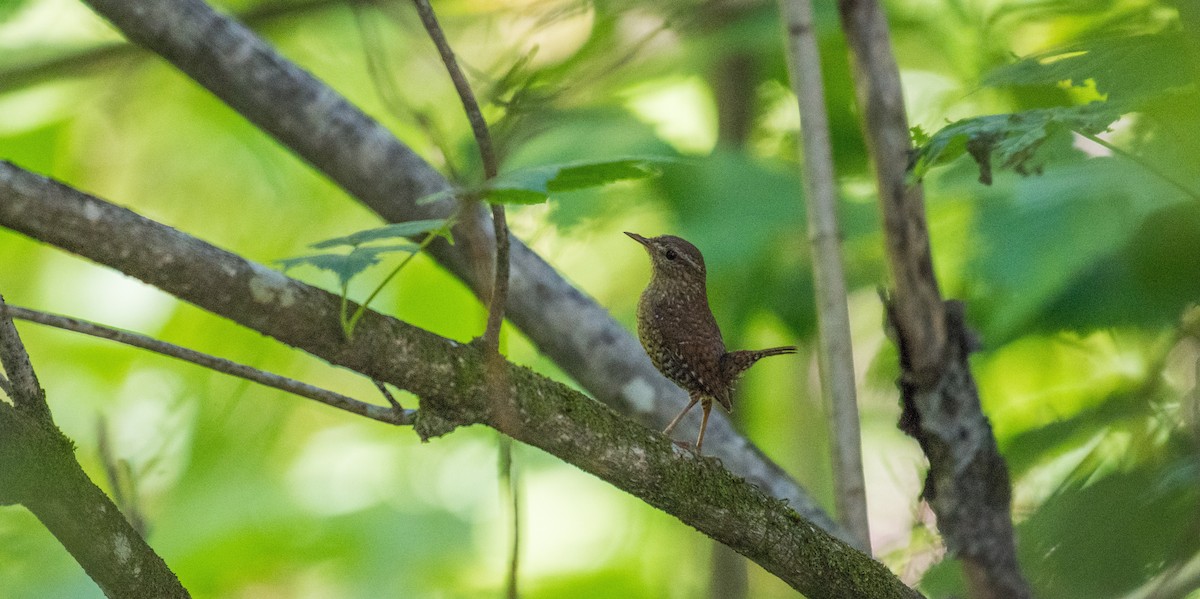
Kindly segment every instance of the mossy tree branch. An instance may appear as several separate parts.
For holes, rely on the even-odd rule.
[[[382,126],[313,76],[287,60],[246,27],[198,0],[83,0],[131,40],[162,56],[275,139],[312,165],[385,220],[395,222],[446,217],[457,208],[451,201],[418,206],[415,200],[450,188],[444,177]],[[532,342],[595,398],[651,428],[662,429],[687,401],[687,395],[654,368],[637,339],[591,298],[584,295],[518,239],[510,238],[510,289],[505,314]],[[851,538],[805,490],[736,430],[724,413],[713,413],[706,436],[706,448],[734,472],[790,503],[799,513],[841,539]],[[485,298],[493,282],[475,268],[479,257],[493,258],[492,227],[482,209],[464,212],[454,246],[438,241],[428,247],[432,257]],[[696,432],[694,420],[682,428]]]
[[[340,298],[121,208],[0,161],[0,225],[122,271],[189,302],[338,365],[412,392],[422,398],[415,429],[426,439],[447,433],[459,426],[480,423],[546,451],[638,497],[742,553],[809,597],[920,598],[882,565],[826,533],[785,504],[729,472],[715,460],[699,458],[674,446],[665,436],[644,427],[560,383],[504,361],[487,360],[480,345],[464,345],[373,311],[366,312],[352,340],[345,340],[339,322]],[[503,366],[507,405],[498,405],[484,375],[489,363]]]

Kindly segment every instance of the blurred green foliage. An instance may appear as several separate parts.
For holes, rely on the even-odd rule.
[[[936,269],[946,295],[963,299],[986,347],[973,359],[985,407],[1012,468],[1022,565],[1042,597],[1120,597],[1179,572],[1200,552],[1200,412],[1195,391],[1200,344],[1178,321],[1200,296],[1200,2],[1189,0],[895,0],[886,3],[912,123],[931,136],[922,165]],[[795,149],[800,125],[788,88],[774,3],[563,1],[548,2],[449,0],[436,6],[485,106],[507,172],[633,156],[680,156],[657,179],[554,194],[551,203],[511,209],[515,232],[632,329],[634,304],[648,273],[641,251],[619,232],[676,233],[699,245],[709,264],[712,305],[732,347],[813,341],[812,279]],[[77,443],[86,469],[103,485],[96,426],[103,414],[116,455],[130,464],[155,545],[197,597],[495,597],[502,590],[508,531],[497,477],[495,433],[473,428],[423,446],[410,434],[126,348],[21,324],[58,422]],[[82,5],[68,0],[0,1],[0,159],[55,177],[263,263],[303,255],[310,244],[381,225],[374,216],[164,62],[128,46]],[[896,430],[895,351],[884,339],[876,288],[886,284],[882,245],[843,41],[832,2],[816,4],[842,201],[841,211],[863,411],[870,508],[877,552],[893,569],[934,597],[961,594],[961,577],[918,505],[924,458]],[[243,1],[223,3],[292,59],[350,98],[466,189],[481,183],[477,153],[454,92],[407,2]],[[515,453],[526,500],[522,587],[527,597],[693,597],[707,589],[710,545],[692,530],[544,454],[519,446]],[[379,399],[372,385],[132,281],[0,230],[0,289],[11,302],[125,327],[367,399]],[[830,506],[827,436],[810,354],[793,363],[760,366],[745,381],[737,406],[749,436]],[[0,597],[100,597],[99,591],[32,516],[17,507],[0,509]],[[483,330],[483,310],[462,284],[419,256],[371,305],[447,336],[465,341]],[[513,330],[510,357],[560,379],[560,371]],[[960,156],[982,134],[996,161],[990,187],[979,183],[980,166]],[[793,596],[782,584],[750,565],[751,597]],[[364,280],[381,281],[401,258],[371,255]],[[338,277],[302,266],[291,274],[337,291]]]

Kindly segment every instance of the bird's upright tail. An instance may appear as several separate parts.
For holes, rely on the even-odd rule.
[[[760,359],[772,356],[796,353],[798,349],[794,346],[779,347],[759,350],[742,350],[730,352],[723,355],[720,361],[722,375],[729,386],[732,386],[735,381]]]

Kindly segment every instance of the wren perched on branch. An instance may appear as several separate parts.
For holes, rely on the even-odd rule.
[[[640,297],[637,311],[638,333],[643,346],[657,369],[690,394],[690,402],[667,426],[663,433],[669,435],[687,412],[698,403],[702,405],[703,415],[695,452],[700,453],[709,416],[714,398],[728,411],[732,410],[732,388],[737,379],[759,359],[770,356],[795,353],[797,348],[791,346],[752,351],[727,351],[707,298],[705,264],[700,250],[684,239],[669,235],[650,238],[627,232],[629,237],[642,244],[650,255],[653,270],[651,282]]]

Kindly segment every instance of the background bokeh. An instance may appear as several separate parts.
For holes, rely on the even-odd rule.
[[[1027,178],[998,170],[993,186],[980,185],[978,167],[965,158],[934,170],[925,181],[935,264],[945,296],[963,299],[983,347],[973,360],[982,398],[1012,472],[1022,566],[1043,597],[1200,597],[1200,406],[1194,391],[1200,355],[1188,308],[1200,295],[1200,67],[1196,2],[1133,0],[892,0],[887,6],[911,122],[929,133],[963,117],[1103,101],[1125,114],[1103,138],[1119,151],[1058,130],[1037,154],[1042,173]],[[710,297],[730,347],[801,344],[799,359],[765,361],[744,379],[737,402],[739,427],[831,509],[828,434],[816,379],[812,285],[796,146],[800,123],[787,81],[776,4],[762,1],[447,0],[434,3],[493,121],[506,168],[630,155],[677,156],[657,180],[569,194],[510,212],[514,232],[631,329],[637,297],[650,274],[644,252],[620,232],[677,233],[701,247],[708,262]],[[102,436],[128,470],[154,546],[198,598],[495,597],[504,588],[510,509],[498,479],[498,434],[476,426],[422,445],[415,435],[155,355],[69,333],[20,324],[57,422],[78,445],[78,458],[103,487]],[[377,225],[374,215],[162,60],[128,45],[104,22],[75,0],[0,0],[0,158],[55,178],[263,263],[303,254],[310,243]],[[962,585],[918,496],[926,463],[915,443],[897,431],[896,351],[885,338],[877,288],[887,285],[873,191],[834,3],[817,2],[817,11],[838,173],[873,540],[877,555],[904,579],[941,598]],[[535,448],[514,447],[523,504],[522,590],[527,597],[706,597],[712,578],[737,576],[705,536]],[[480,170],[468,127],[441,65],[408,2],[256,1],[221,2],[287,56],[334,87],[457,181],[477,182]],[[374,401],[372,382],[299,353],[106,269],[0,229],[0,290],[9,302],[122,327]],[[0,598],[103,596],[71,558],[28,511],[0,508]],[[483,310],[462,284],[421,257],[376,299],[375,307],[450,338],[468,340],[483,330]],[[512,360],[565,381],[565,376],[511,327],[505,340]],[[750,564],[749,597],[793,597],[787,586]],[[399,258],[356,278],[351,294],[361,299]],[[289,274],[334,290],[330,275],[298,267]]]

